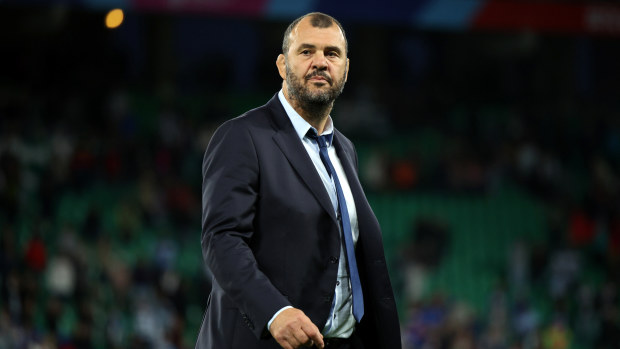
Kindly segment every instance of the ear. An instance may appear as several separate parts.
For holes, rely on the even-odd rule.
[[[279,74],[283,80],[286,80],[286,63],[284,54],[279,54],[276,61],[276,65],[278,69]]]
[[[349,58],[347,58],[345,70],[345,82],[347,81],[349,69]]]

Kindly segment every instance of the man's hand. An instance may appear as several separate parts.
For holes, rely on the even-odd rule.
[[[305,314],[301,310],[294,308],[289,308],[282,311],[272,322],[270,327],[270,331],[275,340],[285,349],[295,349],[304,346],[311,347],[315,346],[322,349],[324,346],[323,337],[319,330]]]

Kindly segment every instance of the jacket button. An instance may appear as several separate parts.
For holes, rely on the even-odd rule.
[[[336,264],[338,262],[338,258],[333,256],[332,255],[329,259],[329,262],[332,264]]]

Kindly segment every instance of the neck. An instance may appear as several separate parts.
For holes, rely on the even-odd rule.
[[[323,133],[328,117],[333,107],[333,101],[327,104],[319,103],[305,103],[291,98],[286,88],[284,88],[283,91],[285,97],[289,103],[297,113],[313,127],[316,129],[319,135]]]
[[[333,105],[333,102],[327,105],[319,104],[308,104],[304,105],[293,100],[293,104],[289,101],[293,107],[299,114],[303,118],[311,125],[316,129],[320,136],[323,132]]]

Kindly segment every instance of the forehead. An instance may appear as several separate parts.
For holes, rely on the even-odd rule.
[[[345,46],[345,40],[342,32],[336,23],[332,23],[332,25],[325,28],[321,28],[312,26],[310,18],[306,17],[300,21],[298,25],[292,30],[289,38],[290,42],[290,46],[293,50],[300,45],[305,44],[311,44],[317,46],[335,46],[340,47],[344,52]]]

